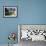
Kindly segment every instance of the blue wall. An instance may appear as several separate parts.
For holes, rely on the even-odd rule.
[[[18,24],[46,24],[46,0],[0,0],[0,45],[1,43],[5,44],[6,43],[7,45],[8,41],[7,37],[9,33],[10,32],[16,32],[17,33],[18,32],[17,27]],[[18,8],[18,17],[14,18],[3,18],[3,6],[16,6],[17,4]],[[16,42],[17,44],[17,39]]]

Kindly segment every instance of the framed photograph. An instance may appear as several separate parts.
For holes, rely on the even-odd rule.
[[[4,10],[3,13],[4,17],[17,17],[17,7],[15,6],[4,6],[3,9]]]

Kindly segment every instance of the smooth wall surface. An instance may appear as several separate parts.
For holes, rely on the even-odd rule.
[[[18,43],[18,39],[17,41],[18,37],[17,35],[18,35],[17,25],[18,21],[18,17],[16,18],[3,18],[3,6],[17,6],[17,1],[19,0],[0,0],[0,44],[8,44],[9,40],[8,41],[8,36],[10,32],[15,32],[16,34],[16,38],[15,43]]]
[[[17,25],[20,24],[46,24],[46,0],[0,0],[0,44],[7,44],[8,43],[8,39],[7,39],[9,32],[16,32],[17,35],[18,30]],[[3,6],[18,6],[18,16],[15,18],[3,18]],[[17,44],[17,39],[16,42]]]

